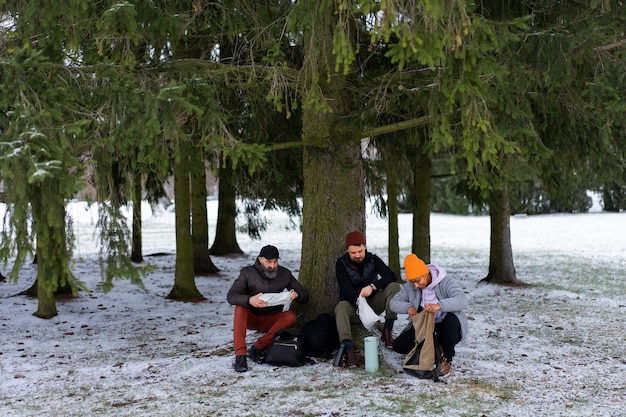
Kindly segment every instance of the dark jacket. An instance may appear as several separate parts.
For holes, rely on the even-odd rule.
[[[288,269],[278,265],[278,275],[272,279],[267,278],[264,274],[263,267],[257,259],[254,264],[241,269],[239,277],[235,280],[227,294],[227,301],[232,305],[238,305],[247,307],[256,314],[262,315],[282,312],[283,306],[276,306],[261,308],[256,308],[251,306],[248,301],[250,297],[260,293],[280,293],[285,289],[290,290],[294,290],[299,296],[294,300],[302,304],[307,303],[309,299],[309,293],[297,280]]]
[[[352,262],[348,253],[346,253],[336,260],[336,276],[339,287],[340,300],[344,300],[348,301],[356,307],[357,299],[362,288],[371,284],[374,284],[377,290],[381,290],[391,283],[396,281],[396,275],[378,256],[367,251],[363,261],[359,264]]]

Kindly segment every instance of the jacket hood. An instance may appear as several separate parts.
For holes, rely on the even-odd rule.
[[[431,273],[432,281],[426,288],[429,289],[434,289],[434,287],[438,284],[447,276],[447,272],[445,269],[434,264],[428,264],[427,267]]]

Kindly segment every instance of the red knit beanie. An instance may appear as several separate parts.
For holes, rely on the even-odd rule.
[[[352,231],[346,235],[345,241],[346,247],[347,248],[352,245],[364,245],[366,244],[366,240],[364,234],[359,231]]]
[[[428,274],[429,271],[425,263],[414,254],[411,253],[405,257],[404,262],[405,271],[406,279],[410,281],[421,277]]]

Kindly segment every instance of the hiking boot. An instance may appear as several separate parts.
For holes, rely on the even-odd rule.
[[[346,368],[353,368],[358,367],[359,363],[359,362],[354,351],[355,350],[345,351],[345,364]]]
[[[449,375],[451,370],[451,361],[448,360],[444,357],[442,357],[440,361],[440,375],[441,377],[445,377]]]
[[[247,356],[245,355],[237,355],[235,359],[234,370],[237,372],[244,372],[248,371],[247,360]]]
[[[392,335],[391,330],[387,329],[384,329],[382,333],[382,340],[386,348],[392,349],[393,347],[393,339]]]
[[[251,359],[252,360],[257,363],[264,363],[265,361],[266,350],[264,350],[260,349],[253,345],[248,351],[248,355]]]

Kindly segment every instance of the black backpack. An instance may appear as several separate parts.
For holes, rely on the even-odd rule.
[[[304,342],[299,329],[282,329],[275,334],[271,345],[268,349],[265,358],[265,363],[278,366],[293,366],[291,367],[301,366],[307,363],[304,351]]]
[[[306,356],[321,358],[330,358],[339,345],[339,338],[336,326],[335,317],[328,313],[323,313],[312,320],[304,324],[301,330],[301,335],[304,341],[304,348]]]

